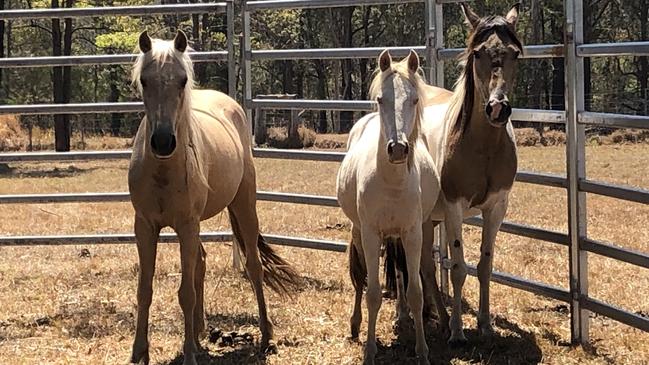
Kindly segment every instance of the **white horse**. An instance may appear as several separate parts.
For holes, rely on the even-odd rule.
[[[438,175],[432,159],[420,134],[422,106],[418,99],[424,82],[419,73],[419,58],[413,50],[402,62],[394,64],[387,49],[379,57],[379,70],[370,87],[370,97],[378,102],[378,112],[369,114],[358,121],[352,129],[348,142],[348,152],[340,167],[337,179],[337,198],[342,209],[352,222],[352,242],[350,246],[350,269],[356,292],[354,311],[351,319],[352,337],[357,337],[361,319],[360,305],[365,274],[367,279],[368,332],[364,358],[366,364],[373,364],[377,349],[375,335],[376,320],[381,303],[381,290],[379,282],[379,262],[381,245],[385,238],[396,236],[401,239],[406,257],[408,272],[419,272],[422,252],[422,225],[428,218],[435,205],[440,189]],[[421,364],[428,364],[428,347],[425,341],[422,315],[423,301],[422,284],[419,275],[412,275],[406,294],[413,315],[416,332],[416,352]]]

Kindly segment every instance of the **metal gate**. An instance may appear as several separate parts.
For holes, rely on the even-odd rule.
[[[612,44],[583,44],[583,0],[565,0],[564,45],[535,45],[525,47],[524,58],[564,57],[566,78],[566,111],[514,109],[512,120],[567,124],[567,176],[519,171],[515,179],[520,182],[565,189],[568,197],[568,233],[553,231],[518,223],[504,222],[500,231],[566,246],[569,250],[569,290],[495,271],[492,281],[569,303],[571,307],[572,342],[588,343],[589,310],[645,331],[649,331],[649,319],[591,298],[588,294],[588,252],[593,253],[649,269],[649,255],[588,238],[586,227],[586,192],[649,205],[649,191],[588,180],[585,171],[585,125],[649,129],[649,117],[589,112],[584,109],[584,57],[636,55],[649,55],[649,42],[631,42]],[[372,109],[372,101],[316,100],[258,100],[252,98],[251,64],[258,60],[375,58],[383,48],[253,50],[251,46],[250,14],[259,10],[338,7],[356,5],[376,5],[424,1],[426,9],[426,45],[410,47],[390,47],[391,53],[398,56],[404,55],[413,47],[426,61],[426,75],[432,84],[443,86],[443,62],[457,56],[462,49],[443,49],[442,4],[460,2],[455,0],[269,0],[243,2],[241,17],[243,25],[242,49],[243,103],[250,119],[250,109],[350,110],[367,111]],[[193,62],[228,61],[229,95],[236,96],[234,40],[234,0],[219,3],[93,8],[13,10],[0,11],[0,19],[65,18],[117,15],[141,15],[218,12],[225,12],[227,17],[227,51],[193,52]],[[0,106],[0,114],[63,114],[129,112],[142,111],[142,103],[91,103],[61,105],[53,104]],[[136,55],[103,55],[93,56],[0,58],[0,67],[41,67],[130,63]],[[133,233],[107,235],[21,236],[0,236],[0,246],[120,243],[131,243],[135,241]],[[131,151],[64,152],[0,153],[0,163],[43,161],[69,161],[107,159],[129,159]],[[123,202],[129,200],[128,193],[86,193],[82,194],[33,194],[0,196],[0,204],[23,203],[97,202]],[[342,161],[344,153],[263,149],[253,149],[255,157],[323,161]],[[333,197],[258,191],[258,200],[335,207],[338,201]],[[272,235],[267,235],[268,242],[296,247],[343,252],[347,244],[341,242]],[[231,232],[208,232],[200,235],[204,241],[228,241],[232,239]],[[161,242],[177,241],[174,234],[162,234]],[[442,239],[442,268],[447,263],[446,256],[447,249]],[[466,220],[468,224],[480,226],[482,219],[477,217]],[[469,274],[476,275],[475,266],[469,265]]]

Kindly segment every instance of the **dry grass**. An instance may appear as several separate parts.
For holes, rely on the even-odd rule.
[[[111,364],[127,362],[134,330],[137,255],[133,245],[93,245],[56,247],[1,247],[0,284],[3,304],[0,308],[0,364]],[[448,350],[440,338],[430,335],[431,359],[438,364],[510,364],[533,363],[558,364],[647,364],[649,357],[649,335],[601,317],[592,319],[592,348],[569,347],[569,319],[564,304],[493,283],[492,305],[497,334],[491,341],[476,338],[474,312],[477,307],[477,280],[469,278],[466,285],[467,312],[465,318],[470,344],[464,349]],[[210,351],[199,359],[204,364],[257,363],[282,364],[353,364],[362,360],[362,345],[346,341],[353,292],[346,273],[346,255],[293,248],[278,248],[307,280],[291,301],[269,294],[269,303],[276,325],[279,353],[263,359],[252,345],[226,349],[204,341]],[[106,203],[102,204],[0,205],[0,235],[132,232],[132,209],[129,203]],[[39,192],[125,191],[127,161],[108,162],[12,165],[12,172],[0,175],[0,194]],[[207,244],[208,266],[206,285],[206,307],[209,324],[223,329],[251,331],[259,339],[255,300],[246,280],[231,269],[229,244]],[[182,315],[175,295],[180,281],[177,244],[160,246],[151,316],[151,355],[154,364],[178,364],[182,335]],[[507,234],[498,235],[495,269],[560,286],[567,287],[567,248]],[[649,251],[649,206],[588,195],[589,235],[645,252]],[[258,208],[264,232],[341,240],[349,239],[347,221],[337,209],[260,202]],[[635,311],[649,312],[649,271],[590,255],[591,295]],[[338,163],[270,160],[257,160],[259,189],[332,195]],[[588,177],[647,188],[648,144],[588,147]],[[566,231],[566,191],[518,183],[513,190],[508,220]],[[392,302],[384,301],[377,329],[380,343],[378,363],[413,363],[414,350],[408,339],[398,339],[391,330]],[[526,147],[520,149],[521,169],[562,173],[565,165],[563,147]],[[467,256],[472,263],[477,259],[479,230],[467,226],[463,232],[470,245]],[[204,230],[229,229],[226,216],[218,216],[204,223]],[[87,247],[92,257],[80,257],[79,252]]]

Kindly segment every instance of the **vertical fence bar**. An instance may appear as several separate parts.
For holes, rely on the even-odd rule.
[[[434,22],[435,0],[425,0],[425,35],[426,57],[426,66],[425,73],[428,83],[432,85],[436,85],[435,74],[436,60],[435,53],[435,26]]]
[[[444,68],[443,61],[439,60],[438,51],[443,48],[443,5],[435,0],[426,0],[426,22],[427,28],[426,41],[427,63],[431,66],[427,75],[430,84],[441,87],[444,87]],[[441,291],[445,294],[449,294],[449,272],[445,264],[449,257],[448,246],[444,228],[444,224],[440,224],[436,227],[434,236],[438,246],[439,254],[439,269]]]
[[[435,1],[434,21],[435,29],[434,47],[435,49],[434,55],[435,65],[435,86],[444,87],[445,83],[444,76],[444,61],[440,60],[438,56],[439,50],[444,48],[444,34],[443,11],[443,5],[441,2]]]
[[[251,103],[252,99],[251,78],[251,39],[250,18],[251,14],[247,7],[247,1],[243,1],[242,8],[242,26],[243,30],[242,45],[242,59],[243,89],[243,105],[245,109],[249,127],[251,133],[252,135],[252,116]]]
[[[583,5],[582,0],[565,0],[565,34],[564,38],[565,56],[567,145],[568,202],[570,253],[569,259],[570,273],[571,308],[571,339],[573,343],[587,344],[589,339],[589,316],[588,311],[582,308],[581,300],[588,297],[588,271],[587,252],[580,249],[581,239],[587,235],[586,218],[586,197],[584,192],[579,192],[578,182],[585,177],[585,134],[584,125],[578,124],[578,115],[585,109],[584,94],[584,67],[583,58],[577,56],[576,52],[577,46],[583,44]]]
[[[234,0],[227,0],[226,6],[227,28],[227,48],[228,56],[227,60],[228,64],[227,68],[228,72],[228,95],[234,99],[237,100],[236,79],[236,62],[234,42],[234,27],[235,17]]]

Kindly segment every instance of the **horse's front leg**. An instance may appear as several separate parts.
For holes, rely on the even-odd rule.
[[[205,329],[204,296],[204,281],[206,270],[206,252],[201,242],[199,240],[199,247],[200,251],[197,257],[197,261],[195,269],[194,284],[197,299],[194,314],[194,339],[197,349],[201,350],[200,339]]]
[[[491,273],[492,275],[493,252],[496,236],[499,230],[505,215],[508,204],[508,196],[505,194],[503,198],[498,200],[492,207],[482,210],[484,222],[482,232],[481,256],[477,268],[477,272],[480,285],[480,293],[478,319],[478,328],[481,335],[488,335],[493,333],[489,307],[489,292]]]
[[[367,225],[362,224],[361,231],[361,238],[367,272],[367,287],[366,300],[368,311],[368,322],[367,337],[364,360],[365,365],[374,364],[374,359],[377,352],[376,337],[376,323],[378,314],[381,304],[381,289],[379,281],[379,261],[381,240],[379,234]]]
[[[409,306],[415,323],[416,339],[416,352],[420,364],[429,364],[428,357],[429,350],[425,340],[425,336],[423,322],[423,293],[420,273],[420,269],[422,246],[422,227],[421,222],[417,222],[414,226],[402,234],[402,238],[403,246],[406,258],[407,269],[410,274],[406,296],[407,296]]]
[[[451,255],[451,260],[452,264],[451,271],[451,279],[453,287],[453,301],[451,317],[449,323],[451,335],[448,341],[449,345],[454,346],[464,345],[467,341],[463,331],[462,314],[462,292],[467,273],[466,264],[464,258],[462,232],[463,208],[461,202],[448,202],[445,209],[445,223]]]
[[[184,341],[183,348],[184,358],[183,365],[197,365],[195,355],[198,350],[196,342],[196,332],[195,330],[198,325],[195,321],[195,311],[197,309],[197,293],[195,285],[195,280],[199,258],[201,254],[201,243],[199,238],[200,224],[198,221],[188,221],[177,224],[176,231],[180,240],[181,269],[182,273],[180,286],[178,294],[179,301],[184,317]]]
[[[137,310],[136,333],[133,345],[131,359],[131,363],[139,363],[143,360],[144,364],[149,364],[148,322],[150,306],[152,299],[152,284],[155,268],[157,245],[160,229],[156,224],[137,216],[135,218],[135,232],[137,243],[137,248],[139,259],[139,272],[137,292]]]

